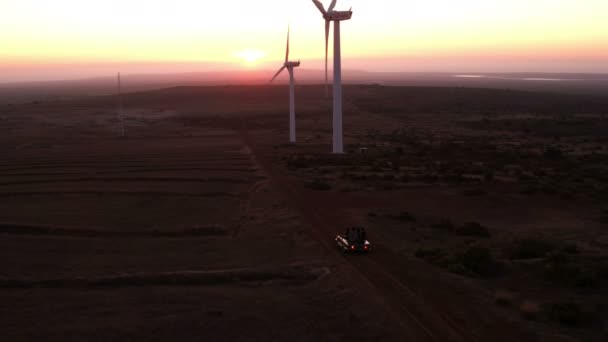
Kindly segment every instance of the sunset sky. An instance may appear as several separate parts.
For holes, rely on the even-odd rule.
[[[2,0],[0,11],[0,82],[20,80],[53,79],[95,76],[120,68],[125,72],[207,71],[245,68],[274,69],[284,55],[287,24],[292,23],[292,59],[301,58],[305,68],[321,68],[324,49],[323,37],[324,25],[320,14],[310,0],[242,0],[220,1],[185,0],[107,0],[103,1],[37,0]],[[375,71],[423,71],[472,72],[508,71],[551,72],[608,72],[608,0],[432,0],[418,1],[396,0],[339,0],[337,10],[353,8],[353,19],[343,24],[343,49],[344,67]]]

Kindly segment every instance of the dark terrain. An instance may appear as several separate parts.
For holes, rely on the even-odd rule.
[[[608,331],[608,97],[599,93],[575,94],[449,87],[388,87],[377,85],[352,85],[344,88],[347,155],[330,155],[331,105],[320,85],[297,87],[298,145],[287,145],[287,88],[279,86],[178,87],[124,95],[127,137],[120,137],[115,97],[105,96],[1,105],[0,116],[0,248],[2,252],[0,325],[5,340],[82,340],[345,341],[606,341]],[[332,238],[353,223],[366,226],[376,249],[372,255],[343,255],[336,249]]]

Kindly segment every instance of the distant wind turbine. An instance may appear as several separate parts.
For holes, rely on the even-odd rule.
[[[296,142],[296,134],[295,111],[295,89],[294,68],[299,67],[301,63],[300,61],[294,62],[289,61],[290,43],[290,29],[288,26],[287,43],[285,61],[283,65],[273,77],[270,82],[272,82],[280,75],[283,70],[287,69],[289,73],[290,77],[290,84],[289,88],[290,96],[290,101],[289,126],[290,136],[289,140],[292,144]]]
[[[123,111],[122,93],[121,84],[121,76],[120,71],[117,76],[117,86],[118,106],[118,113],[121,129],[121,137],[125,136],[124,118]]]
[[[333,153],[338,154],[344,153],[343,142],[343,126],[342,103],[341,57],[341,47],[340,22],[352,19],[352,8],[348,11],[333,11],[338,0],[333,0],[326,12],[322,3],[318,0],[312,0],[322,14],[325,21],[325,67],[326,93],[328,84],[328,55],[329,35],[330,25],[333,20],[334,24],[334,67],[333,112]]]

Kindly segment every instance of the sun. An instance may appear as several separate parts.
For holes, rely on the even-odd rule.
[[[247,64],[252,65],[256,64],[259,60],[266,56],[266,52],[259,50],[252,49],[248,49],[238,52],[237,51],[234,55],[239,58],[246,62]]]

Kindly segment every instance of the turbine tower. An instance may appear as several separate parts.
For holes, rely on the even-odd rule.
[[[121,137],[125,136],[124,120],[123,111],[122,95],[121,82],[121,76],[120,71],[117,75],[117,86],[118,106],[118,114],[121,127]]]
[[[338,154],[344,153],[343,140],[342,89],[341,70],[341,47],[340,22],[352,19],[352,9],[345,11],[334,11],[337,0],[333,0],[326,11],[320,0],[312,0],[322,14],[325,21],[325,68],[326,92],[328,84],[328,51],[330,24],[334,21],[334,73],[333,96],[333,153]]]
[[[294,68],[299,67],[301,63],[300,61],[294,62],[289,61],[290,43],[290,29],[288,26],[287,43],[285,61],[283,65],[270,81],[272,82],[280,75],[283,70],[287,69],[289,73],[290,77],[290,84],[289,88],[290,98],[289,128],[290,134],[289,140],[291,144],[296,142],[296,134],[295,111],[295,89]]]

